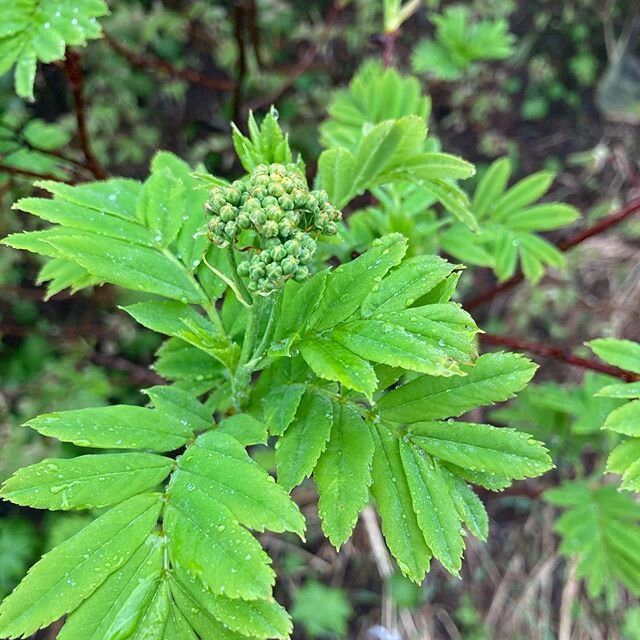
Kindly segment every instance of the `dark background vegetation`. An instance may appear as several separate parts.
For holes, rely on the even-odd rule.
[[[241,173],[230,144],[230,120],[243,124],[251,108],[261,115],[274,102],[293,145],[306,159],[311,173],[319,150],[316,125],[323,119],[334,88],[345,86],[365,58],[382,58],[407,72],[416,41],[435,32],[431,16],[451,3],[427,2],[394,34],[383,34],[379,3],[365,0],[347,3],[271,0],[166,0],[162,2],[111,1],[112,15],[103,21],[106,37],[68,55],[66,63],[39,67],[35,103],[28,104],[14,97],[10,73],[0,79],[0,236],[35,224],[9,207],[17,197],[31,193],[33,177],[52,176],[75,183],[112,175],[142,178],[156,149],[168,149],[222,177],[235,177]],[[502,61],[472,64],[458,79],[440,78],[437,69],[420,75],[424,91],[432,96],[431,129],[447,152],[456,153],[482,167],[500,155],[510,155],[520,177],[544,167],[558,172],[550,198],[574,203],[584,215],[575,227],[552,238],[559,241],[640,196],[638,154],[640,111],[640,6],[632,0],[475,0],[469,3],[477,19],[506,18],[516,39],[514,55]],[[571,476],[576,455],[587,470],[601,454],[594,437],[574,454],[568,441],[567,466],[532,482],[520,483],[502,495],[483,494],[492,521],[488,545],[470,540],[461,580],[453,579],[436,565],[421,588],[412,585],[393,572],[386,552],[364,521],[338,555],[321,535],[313,490],[302,487],[294,493],[310,524],[307,544],[263,536],[281,576],[278,597],[293,607],[297,638],[541,639],[555,638],[561,616],[575,617],[571,638],[602,640],[640,637],[629,611],[634,601],[621,589],[615,601],[588,600],[574,574],[575,566],[560,557],[553,529],[553,509],[538,497],[560,477]],[[108,285],[71,296],[66,290],[44,303],[44,290],[34,284],[40,263],[36,257],[4,249],[0,255],[0,481],[19,467],[50,455],[72,455],[72,449],[23,430],[19,425],[37,413],[119,402],[143,403],[139,390],[159,380],[149,367],[160,339],[115,309],[128,295]],[[477,304],[474,313],[481,327],[541,345],[570,349],[602,334],[640,340],[640,223],[632,218],[589,239],[570,253],[567,272],[549,272],[538,286],[521,284]],[[89,516],[29,512],[0,504],[0,598],[6,594],[38,555],[81,527]],[[562,381],[566,398],[574,397],[585,372],[558,359],[542,359],[537,381]],[[495,286],[490,270],[472,269],[462,280],[461,302]],[[569,423],[580,418],[559,406],[553,419]],[[542,439],[554,437],[551,424],[538,424]],[[55,638],[56,628],[40,633],[39,638]],[[594,411],[584,398],[577,412]],[[535,417],[525,405],[519,417]]]

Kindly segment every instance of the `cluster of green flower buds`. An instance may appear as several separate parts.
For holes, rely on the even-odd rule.
[[[329,203],[326,192],[319,190],[309,190],[305,179],[296,164],[257,165],[246,180],[238,180],[227,186],[213,188],[206,206],[212,217],[208,225],[208,239],[220,248],[248,243],[248,258],[238,264],[238,275],[248,279],[247,287],[250,291],[266,295],[283,286],[288,279],[305,280],[309,274],[308,266],[316,250],[315,237],[322,235],[335,235],[338,230],[337,224],[342,214]]]

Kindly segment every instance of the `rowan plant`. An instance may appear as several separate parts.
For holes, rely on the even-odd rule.
[[[27,423],[39,433],[81,447],[81,456],[45,460],[16,472],[2,487],[2,497],[17,504],[52,510],[90,510],[97,518],[40,559],[0,608],[0,635],[24,637],[66,615],[60,638],[280,638],[292,632],[288,613],[273,599],[274,571],[255,534],[266,530],[304,535],[305,519],[288,494],[310,476],[316,483],[323,532],[337,549],[349,539],[362,509],[374,499],[386,541],[403,574],[422,582],[433,557],[454,575],[460,571],[467,532],[485,540],[488,533],[487,515],[471,484],[499,490],[518,479],[537,476],[553,466],[543,444],[516,430],[453,420],[475,407],[505,400],[524,387],[537,367],[521,355],[505,353],[478,354],[476,322],[452,298],[461,266],[427,253],[407,258],[408,239],[398,232],[380,236],[361,255],[336,266],[326,260],[341,246],[341,208],[363,190],[399,183],[432,185],[436,194],[462,193],[455,181],[474,172],[470,164],[447,154],[423,151],[427,127],[419,115],[384,120],[364,133],[352,148],[336,147],[322,153],[312,189],[272,110],[259,127],[251,117],[248,138],[235,129],[233,140],[246,173],[231,183],[191,168],[170,152],[157,153],[146,182],[117,178],[72,186],[47,180],[35,183],[52,197],[23,197],[14,207],[51,223],[48,228],[10,235],[4,244],[48,257],[39,276],[52,292],[110,283],[138,292],[141,300],[122,309],[144,326],[169,337],[159,351],[155,369],[168,383],[146,389],[150,406],[117,405],[44,414]],[[274,444],[278,482],[250,457],[252,445]],[[476,225],[470,210],[450,205],[457,219]]]

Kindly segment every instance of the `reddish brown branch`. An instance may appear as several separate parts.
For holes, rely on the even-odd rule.
[[[104,31],[104,38],[111,47],[134,67],[139,69],[155,71],[171,77],[181,79],[191,83],[199,85],[213,91],[229,91],[234,89],[234,82],[225,78],[214,78],[206,75],[194,70],[186,69],[178,69],[163,59],[146,55],[141,55],[129,49],[117,41],[108,33]]]
[[[36,172],[20,168],[9,166],[4,164],[0,164],[0,173],[3,172],[13,175],[45,180],[50,180],[60,182],[65,182],[68,184],[74,184],[74,182],[70,180],[66,180],[52,174]]]
[[[328,36],[345,4],[344,0],[335,0],[324,23],[322,32],[317,42],[309,47],[281,85],[267,97],[254,100],[248,107],[252,110],[258,110],[275,103],[278,100],[290,89],[300,76],[306,72],[311,66],[323,47]]]
[[[396,42],[399,35],[399,31],[392,31],[382,35],[381,39],[382,47],[383,63],[386,68],[392,67],[395,65],[396,55]]]
[[[640,379],[640,375],[609,365],[600,362],[596,360],[583,358],[573,355],[570,351],[556,347],[542,345],[509,337],[489,334],[480,334],[480,340],[486,344],[506,347],[512,350],[521,351],[561,361],[572,366],[595,371],[619,378],[627,382],[632,382]]]
[[[69,84],[70,89],[73,99],[78,132],[79,143],[85,159],[86,166],[97,179],[105,179],[107,175],[106,171],[99,164],[93,152],[86,119],[86,111],[84,99],[84,76],[80,60],[80,56],[74,51],[67,49],[64,64],[64,68]]]
[[[585,229],[567,240],[558,242],[556,246],[561,252],[566,252],[590,238],[595,236],[620,223],[632,215],[640,211],[640,198],[635,198],[626,205],[617,211],[603,218],[595,224]],[[520,271],[511,278],[497,286],[484,292],[464,303],[464,308],[470,311],[490,301],[502,293],[510,289],[522,281],[524,277],[523,273]]]

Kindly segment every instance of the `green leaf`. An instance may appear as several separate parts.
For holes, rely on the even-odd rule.
[[[250,139],[243,135],[236,126],[232,123],[232,132],[234,148],[245,170],[249,173],[259,164],[269,164],[274,163],[287,164],[292,162],[292,154],[289,147],[288,136],[283,133],[278,123],[278,113],[272,105],[259,127],[251,111],[249,115],[248,124]]]
[[[193,491],[226,509],[239,522],[258,531],[270,530],[275,532],[292,531],[302,537],[305,525],[302,515],[283,489],[275,483],[272,477],[248,455],[243,444],[227,432],[218,430],[201,435],[179,460],[179,480],[186,485],[187,494]]]
[[[462,478],[454,474],[444,467],[440,467],[441,471],[444,475],[449,487],[450,494],[460,518],[472,534],[482,541],[486,541],[489,533],[489,527],[488,516],[483,504],[476,494],[466,483]]]
[[[37,62],[35,51],[26,51],[17,61],[15,72],[15,87],[17,95],[30,101],[34,101],[33,87],[35,79]]]
[[[358,514],[369,498],[368,488],[371,483],[371,475],[370,468],[374,451],[374,447],[368,427],[354,407],[346,403],[333,402],[333,424],[328,444],[318,461],[314,473],[319,497],[318,508],[323,530],[325,534],[337,549],[349,538],[358,518]]]
[[[180,585],[194,600],[198,605],[230,630],[248,636],[258,638],[288,638],[292,630],[290,618],[285,610],[274,600],[242,600],[211,594],[197,578],[189,575],[186,571],[176,568],[174,572],[175,578]]]
[[[357,191],[352,177],[355,171],[355,159],[351,151],[345,148],[334,148],[322,152],[318,161],[318,175],[323,189],[327,192],[329,199],[336,207],[341,208],[352,199]]]
[[[156,524],[162,505],[159,495],[148,494],[134,497],[116,506],[92,522],[77,534],[42,557],[34,566],[16,589],[0,606],[0,636],[9,637],[28,636],[76,608],[131,557],[142,544]]]
[[[189,471],[182,473],[180,467],[174,475],[169,490],[164,516],[164,528],[171,541],[169,549],[172,563],[182,566],[190,573],[200,578],[214,594],[246,599],[269,598],[275,577],[270,565],[270,561],[255,538],[245,529],[239,525],[232,513],[220,502],[202,488],[210,485],[195,478]],[[192,463],[192,468],[199,469],[199,465]],[[257,487],[251,487],[251,492],[255,491]]]
[[[509,228],[518,231],[544,231],[553,230],[567,225],[573,222],[581,216],[575,208],[565,204],[557,203],[553,204],[539,204],[520,209],[510,214],[505,221],[505,225]]]
[[[634,400],[613,410],[609,415],[604,423],[603,428],[625,435],[630,436],[640,437],[640,400]]]
[[[377,509],[382,519],[382,530],[389,549],[398,563],[399,567],[404,574],[416,583],[421,583],[430,565],[431,553],[426,543],[415,514],[411,492],[400,454],[400,441],[384,427],[372,426],[372,432],[375,444],[375,450],[372,469],[373,482],[371,490],[376,502]]]
[[[266,444],[268,437],[267,425],[247,414],[236,414],[221,421],[219,426],[218,431],[230,435],[240,442],[243,446],[248,446],[256,444]]]
[[[411,494],[415,515],[426,542],[433,554],[451,574],[457,575],[462,565],[462,555],[464,548],[464,542],[461,534],[460,519],[449,491],[449,486],[439,466],[414,447],[402,441],[400,445],[400,455]]]
[[[117,454],[85,455],[70,459],[46,459],[36,464],[20,469],[1,486],[0,495],[13,503],[37,508],[58,509],[80,509],[99,508],[113,504],[154,488],[168,476],[174,465],[169,458],[147,453],[121,453]]]
[[[347,90],[336,92],[328,110],[330,118],[321,127],[321,137],[324,147],[338,147],[343,146],[353,151],[369,126],[391,119],[397,119],[407,115],[420,116],[424,121],[428,120],[431,105],[429,96],[422,95],[420,83],[413,76],[403,76],[393,67],[385,68],[377,61],[371,60],[364,63],[352,80]]]
[[[138,322],[144,326],[156,332],[178,338],[192,345],[225,364],[231,364],[237,356],[238,348],[206,317],[197,312],[192,306],[179,302],[154,300],[134,304],[122,308]]]
[[[611,452],[607,461],[607,471],[619,474],[623,476],[621,487],[623,489],[640,492],[640,439],[636,438],[632,438],[617,445]]]
[[[137,207],[137,215],[151,231],[155,233],[154,239],[159,246],[166,247],[176,239],[184,221],[186,208],[185,189],[182,181],[175,177],[168,171],[154,171],[144,184]]]
[[[283,386],[277,387],[270,391],[263,401],[263,409],[265,421],[269,428],[269,432],[273,435],[282,435],[294,419],[304,393],[306,388],[302,385],[288,384]]]
[[[454,185],[440,180],[433,180],[423,185],[425,190],[427,191],[435,198],[459,221],[472,231],[478,231],[479,227],[476,218],[469,208],[469,204],[467,196],[461,189]]]
[[[204,608],[186,588],[171,575],[170,580],[171,592],[175,603],[186,621],[189,627],[197,632],[199,640],[246,640],[246,636],[230,629],[216,618]],[[170,637],[165,640],[172,640]]]
[[[621,368],[635,373],[640,374],[640,343],[635,342],[628,340],[609,338],[598,338],[587,343],[597,356],[608,363]]]
[[[533,376],[537,366],[528,359],[516,354],[504,353],[491,353],[480,356],[472,366],[466,365],[461,366],[463,376],[446,377],[420,376],[384,395],[378,402],[378,408],[385,419],[401,423],[410,423],[458,416],[478,406],[486,406],[509,399],[526,386]]]
[[[157,582],[162,568],[165,542],[160,534],[152,533],[143,543],[125,564],[106,579],[101,586],[70,615],[58,636],[58,640],[102,640],[113,637],[109,632],[118,626],[122,629],[126,620],[133,628],[142,615],[143,610],[140,606],[139,596],[143,594]]]
[[[323,270],[301,285],[293,281],[287,283],[283,296],[282,307],[286,312],[279,314],[274,335],[274,343],[271,347],[270,352],[276,355],[282,354],[289,355],[289,350],[292,344],[305,332],[308,321],[320,303],[324,294],[328,272]]]
[[[615,398],[640,398],[640,380],[639,382],[625,383],[620,383],[606,386],[597,391],[595,395],[599,396]]]
[[[339,382],[349,388],[361,392],[369,398],[376,391],[378,382],[373,368],[370,363],[352,352],[328,336],[305,339],[300,345],[300,352],[305,361],[316,375],[321,378]]]
[[[33,86],[37,61],[50,62],[64,58],[65,45],[84,46],[89,39],[101,37],[101,28],[95,19],[110,13],[107,4],[101,0],[94,0],[77,3],[51,2],[35,2],[30,0],[18,3],[11,7],[3,7],[3,24],[0,30],[2,60],[0,64],[0,73],[4,73],[16,61],[15,85],[17,95],[33,101]]]
[[[369,293],[363,302],[361,307],[363,318],[375,313],[402,310],[413,305],[421,296],[425,295],[454,271],[457,267],[437,256],[415,256],[404,261],[383,279],[378,289]]]
[[[223,374],[223,369],[221,363],[202,351],[188,344],[182,340],[171,338],[162,344],[156,353],[157,359],[153,366],[156,372],[164,378],[194,383],[210,383],[221,378]]]
[[[192,431],[199,431],[211,428],[213,424],[213,420],[210,411],[198,401],[194,395],[184,390],[174,386],[165,386],[159,385],[144,390],[158,410],[165,414],[173,416],[180,421],[183,426],[187,426]]]
[[[62,234],[44,236],[44,243],[33,244],[38,232],[15,234],[9,237],[2,242],[18,249],[25,249],[53,257],[65,259],[80,265],[97,278],[132,290],[155,294],[185,303],[190,302],[199,303],[205,301],[204,295],[196,283],[173,255],[113,238],[108,239],[95,233],[74,231],[72,235]]]
[[[634,594],[640,594],[640,558],[634,553],[640,533],[640,508],[632,498],[618,492],[614,486],[592,487],[587,483],[571,482],[544,493],[545,501],[569,507],[556,521],[555,528],[562,538],[559,550],[562,555],[573,557],[578,559],[576,574],[578,578],[586,578],[588,597],[595,598],[605,590],[609,592],[616,589],[616,581],[620,581]]]
[[[191,429],[172,416],[159,411],[140,407],[124,405],[110,406],[44,414],[33,419],[25,424],[44,435],[56,438],[64,442],[71,442],[79,446],[102,448],[143,449],[160,452],[175,450],[184,445],[193,435]]]
[[[511,163],[508,157],[504,157],[493,162],[479,181],[472,202],[472,210],[479,219],[486,216],[500,196],[505,190],[511,174]]]
[[[435,457],[473,471],[479,471],[508,476],[515,479],[538,476],[553,467],[552,462],[544,446],[527,434],[510,429],[493,427],[489,425],[461,422],[448,421],[415,423],[411,425],[411,439],[417,445]]]
[[[552,184],[554,177],[553,173],[545,171],[541,171],[533,174],[519,181],[495,201],[493,208],[493,218],[497,220],[506,220],[511,214],[536,201],[546,193]]]
[[[295,418],[281,437],[278,442],[276,450],[276,462],[278,473],[278,483],[288,491],[298,485],[312,473],[320,456],[325,449],[331,434],[334,408],[330,399],[319,392],[307,391],[302,397]]]
[[[462,373],[459,362],[470,362],[475,353],[475,346],[472,341],[475,332],[470,316],[459,307],[451,304],[436,305],[386,313],[386,320],[358,320],[342,324],[331,333],[332,338],[354,353],[368,360],[423,373],[448,376]]]
[[[82,231],[90,232],[111,238],[114,238],[146,247],[153,247],[155,243],[154,234],[136,220],[95,208],[95,202],[92,207],[57,197],[53,198],[28,197],[18,200],[11,208],[29,213],[49,222]],[[118,181],[110,181],[115,191],[118,187]],[[101,237],[100,242],[107,242]]]
[[[316,331],[330,328],[352,316],[359,308],[372,290],[380,285],[383,277],[390,269],[399,264],[407,249],[407,240],[399,234],[391,234],[374,241],[368,251],[356,259],[342,265],[328,275],[323,296],[309,324]]]

